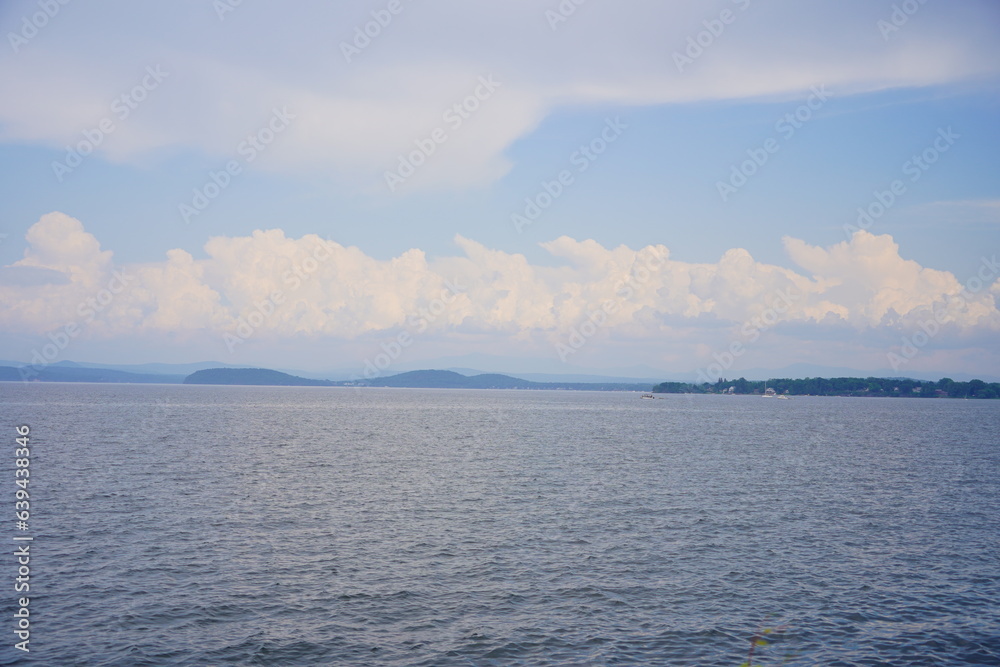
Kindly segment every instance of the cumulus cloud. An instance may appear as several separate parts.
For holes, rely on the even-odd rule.
[[[896,333],[938,314],[954,335],[977,335],[1000,330],[1000,316],[996,304],[1000,283],[996,261],[969,270],[976,281],[962,282],[950,273],[927,268],[899,256],[899,246],[888,236],[858,231],[850,241],[824,248],[786,237],[786,252],[798,270],[757,262],[745,249],[729,249],[716,263],[689,263],[673,258],[667,246],[605,248],[594,241],[561,237],[541,245],[559,262],[553,266],[533,266],[524,256],[491,248],[457,235],[458,255],[430,259],[418,248],[384,261],[314,234],[290,239],[278,228],[242,237],[213,237],[205,244],[206,259],[197,260],[181,249],[170,250],[161,262],[119,265],[79,221],[60,213],[50,213],[29,228],[25,256],[4,270],[44,271],[67,279],[0,283],[3,331],[43,334],[73,321],[83,327],[83,337],[109,339],[147,335],[222,337],[249,321],[260,335],[278,340],[346,340],[407,330],[459,341],[465,334],[490,334],[507,338],[558,341],[600,311],[603,335],[623,340],[677,336],[741,325],[767,313],[778,322],[819,332],[825,329]]]
[[[85,300],[99,291],[102,283],[109,279],[112,266],[112,252],[101,250],[100,244],[94,236],[86,232],[79,221],[61,213],[51,213],[44,216],[27,231],[26,238],[29,246],[21,259],[4,268],[7,279],[0,286],[0,301],[4,315],[4,324],[14,331],[39,332],[63,325],[75,317],[80,309],[86,307]]]
[[[14,263],[13,267],[31,267],[60,271],[69,277],[70,282],[85,287],[92,287],[96,276],[102,275],[112,263],[112,251],[101,251],[99,241],[92,235],[86,232],[81,222],[62,213],[55,212],[46,215],[27,231],[26,238],[29,246],[22,259]]]

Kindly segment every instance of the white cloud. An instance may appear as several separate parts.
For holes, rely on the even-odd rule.
[[[26,239],[29,245],[22,259],[15,262],[13,266],[43,268],[62,272],[69,277],[70,282],[83,287],[91,287],[96,284],[93,280],[107,271],[112,261],[112,251],[101,251],[99,241],[92,235],[86,232],[81,222],[62,213],[54,212],[44,216],[27,231]]]
[[[961,284],[951,273],[922,267],[912,260],[904,260],[899,254],[899,248],[889,235],[876,236],[866,232],[857,232],[849,243],[843,242],[827,249],[810,246],[798,239],[785,238],[785,247],[792,260],[800,267],[810,273],[817,283],[816,294],[838,304],[841,308],[828,307],[827,312],[817,311],[812,318],[818,320],[830,313],[838,314],[852,324],[860,326],[876,326],[892,313],[902,316],[921,309],[930,308],[950,294],[961,292]],[[956,315],[969,316],[967,310]],[[964,324],[975,324],[973,319]]]
[[[898,87],[934,85],[998,73],[998,42],[982,27],[994,19],[989,3],[970,3],[961,10],[928,4],[887,41],[875,26],[889,12],[860,0],[825,5],[787,1],[766,3],[688,2],[586,3],[553,32],[544,14],[559,4],[514,0],[497,5],[443,0],[410,4],[349,64],[339,49],[370,16],[363,6],[314,4],[292,8],[280,3],[244,3],[222,22],[201,2],[171,3],[170,13],[154,17],[132,3],[121,2],[63,12],[30,47],[0,68],[0,87],[7,92],[0,108],[0,139],[64,146],[110,115],[110,102],[136,85],[146,65],[160,65],[171,74],[97,149],[112,160],[137,160],[152,150],[194,149],[217,159],[233,159],[238,143],[265,123],[273,107],[287,107],[298,118],[255,166],[272,169],[330,169],[342,177],[374,188],[402,154],[437,127],[448,129],[449,139],[407,185],[411,189],[488,183],[510,169],[505,152],[557,108],[578,105],[647,105],[723,99],[792,98],[821,83],[840,95]],[[443,112],[474,90],[479,76],[493,74],[503,85],[460,129],[442,123]],[[684,72],[678,72],[671,57],[726,8],[737,17]],[[108,16],[116,16],[114,48],[94,44],[87,36],[106,32]],[[295,43],[296,49],[273,49],[273,45]]]
[[[228,314],[221,304],[221,295],[204,282],[205,265],[195,262],[190,254],[180,249],[168,250],[166,262],[131,267],[126,271],[134,274],[135,284],[130,284],[125,299],[130,305],[130,320],[143,331],[171,333],[189,331],[215,331],[228,325],[230,321]]]
[[[0,307],[4,315],[4,325],[10,331],[41,332],[62,326],[76,318],[87,297],[95,295],[110,276],[112,267],[112,252],[102,251],[96,238],[85,231],[81,222],[61,213],[51,213],[44,216],[27,231],[26,238],[29,245],[22,259],[5,268],[10,275],[19,277],[0,285]],[[47,276],[47,280],[22,280],[26,276]]]
[[[389,260],[376,260],[355,247],[346,247],[312,234],[293,240],[279,230],[258,231],[247,237],[214,237],[205,245],[206,259],[196,260],[184,250],[170,250],[163,262],[119,266],[80,222],[59,212],[43,216],[27,233],[29,248],[12,269],[28,267],[69,276],[63,284],[0,284],[3,331],[42,334],[74,321],[84,326],[83,337],[109,339],[162,334],[223,336],[256,311],[267,316],[258,327],[261,337],[276,340],[348,340],[406,330],[458,341],[466,334],[487,334],[505,338],[558,341],[602,307],[609,315],[601,336],[622,339],[652,339],[737,328],[786,299],[779,321],[808,327],[814,332],[848,325],[857,332],[904,332],[935,311],[947,310],[950,337],[1000,331],[1000,314],[996,306],[1000,280],[985,269],[981,288],[964,291],[956,276],[903,259],[891,237],[859,232],[849,241],[822,249],[788,237],[784,242],[791,260],[806,273],[758,262],[743,249],[728,250],[716,263],[694,264],[673,259],[665,246],[607,249],[593,241],[562,237],[541,245],[561,264],[535,267],[522,255],[492,249],[460,236],[455,238],[462,255],[430,259],[416,248]]]

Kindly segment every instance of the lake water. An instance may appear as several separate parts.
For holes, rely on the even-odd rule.
[[[28,661],[14,648],[14,426],[31,426],[31,663],[48,665],[738,665],[747,660],[753,637],[767,637],[751,657],[754,665],[1000,665],[1000,401],[692,396],[672,395],[651,402],[631,393],[92,385],[0,383],[5,442],[1,488],[7,537],[0,665]]]

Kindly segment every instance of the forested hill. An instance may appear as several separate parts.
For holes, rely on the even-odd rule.
[[[193,373],[184,379],[184,384],[235,385],[292,386],[332,386],[331,382],[324,380],[316,380],[299,377],[273,370],[256,368],[216,368],[201,370]]]
[[[944,378],[936,382],[894,378],[843,378],[772,379],[765,382],[768,389],[773,388],[778,394],[828,396],[887,397],[905,397],[936,398],[940,397],[993,399],[1000,398],[1000,383],[987,383],[981,380],[973,380],[966,382],[957,382],[949,378]],[[751,381],[741,378],[737,380],[720,379],[713,384],[700,383],[665,382],[655,386],[653,391],[657,393],[703,393],[764,394],[765,381]]]
[[[560,382],[536,382],[500,374],[482,374],[467,376],[451,371],[441,370],[421,370],[407,372],[387,377],[345,382],[336,384],[382,387],[441,388],[478,389],[535,389],[619,391],[636,391],[647,392],[652,388],[649,383],[582,383]]]

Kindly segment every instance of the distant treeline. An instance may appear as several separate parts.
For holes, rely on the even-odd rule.
[[[978,379],[965,382],[957,382],[949,378],[944,378],[936,382],[907,379],[877,378],[844,378],[774,379],[766,381],[766,387],[779,394],[828,396],[893,397],[909,397],[932,398],[940,397],[993,399],[1000,398],[1000,383],[987,383]],[[705,383],[700,384],[677,382],[665,382],[655,386],[653,391],[657,393],[704,393],[763,394],[765,390],[765,381],[750,381],[740,377],[737,381],[721,379],[713,384]]]

